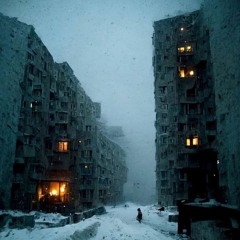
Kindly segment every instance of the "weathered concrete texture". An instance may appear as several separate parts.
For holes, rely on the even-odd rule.
[[[240,2],[235,0],[205,0],[203,11],[206,23],[208,24],[210,32],[210,41],[212,56],[213,70],[215,83],[216,99],[216,113],[218,133],[218,140],[220,180],[220,186],[225,196],[225,200],[232,204],[240,206],[240,190],[239,186],[240,178],[240,126],[239,128],[240,110],[239,98],[240,92],[240,67],[239,69],[240,57],[239,49],[240,41]]]
[[[218,227],[221,226],[221,222],[219,222],[211,220],[212,221],[199,221],[191,224],[191,239],[196,240],[205,240],[210,239],[215,240],[213,239],[220,240],[227,240],[231,239],[229,235],[223,230],[225,229]]]
[[[34,227],[35,223],[34,219],[34,215],[26,214],[21,215],[17,216],[11,214],[5,213],[1,214],[0,215],[0,228],[6,226],[4,225],[8,224],[9,228],[16,228],[20,229],[28,227]]]
[[[0,64],[1,68],[0,77],[0,119],[1,123],[0,132],[0,208],[5,209],[11,208],[25,210],[39,209],[50,211],[55,208],[54,204],[58,201],[64,202],[69,212],[71,208],[86,209],[103,203],[123,200],[123,185],[126,181],[127,173],[125,162],[125,154],[122,148],[103,134],[98,126],[97,118],[100,117],[100,104],[94,103],[81,86],[73,71],[67,62],[55,63],[50,53],[32,27],[11,18],[0,15],[1,34],[0,39]],[[64,183],[67,187],[62,194],[58,194],[59,198],[54,200],[51,204],[42,204],[41,199],[50,194],[50,185],[55,182]],[[108,186],[99,181],[95,174],[101,174]],[[64,150],[60,147],[63,143],[67,146]],[[59,211],[67,212],[59,206]],[[92,171],[98,167],[99,171]],[[88,172],[81,170],[87,168]],[[108,171],[104,171],[107,165]],[[78,187],[81,181],[81,188]]]
[[[0,208],[9,208],[9,202],[11,190],[12,168],[14,162],[16,141],[21,100],[21,93],[20,84],[24,76],[24,71],[25,55],[23,50],[26,46],[27,42],[25,38],[24,38],[29,31],[31,27],[20,23],[15,19],[11,19],[0,15],[0,27],[1,31],[0,38],[0,64],[1,68],[0,75],[0,123],[0,147],[1,151],[0,158]],[[21,24],[21,31],[18,30]]]
[[[76,223],[85,219],[92,217],[94,215],[98,215],[105,214],[106,212],[105,208],[103,206],[101,207],[96,208],[92,209],[89,209],[89,210],[78,213],[74,213],[73,218],[73,222]]]

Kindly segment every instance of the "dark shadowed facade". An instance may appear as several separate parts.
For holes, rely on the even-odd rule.
[[[240,73],[239,67],[240,53],[236,50],[240,43],[240,29],[239,25],[240,17],[240,3],[236,1],[215,0],[211,1],[206,0],[199,11],[155,22],[153,39],[154,51],[153,61],[155,81],[156,131],[156,168],[158,201],[165,205],[171,204],[176,205],[184,199],[191,203],[180,205],[179,224],[179,234],[184,228],[191,235],[192,239],[197,239],[201,236],[207,239],[238,239],[240,232],[240,199],[239,132],[240,126],[239,117],[240,113],[239,98],[240,89],[239,85]],[[207,201],[213,199],[218,202],[203,206],[201,202]]]
[[[1,171],[0,176],[0,208],[7,208],[27,210],[35,209],[49,211],[56,210],[61,212],[73,210],[80,210],[95,207],[101,204],[115,203],[123,200],[123,186],[127,178],[127,168],[125,162],[125,153],[121,147],[104,134],[100,129],[98,121],[101,115],[101,107],[99,103],[94,103],[84,90],[67,62],[61,63],[55,63],[49,51],[35,32],[33,27],[20,22],[15,19],[0,15],[1,35],[0,39],[1,45],[0,51],[1,69],[1,125],[0,130],[1,134],[0,141],[2,152],[0,158]]]
[[[217,163],[216,138],[216,121],[215,116],[214,87],[212,74],[210,50],[209,45],[209,31],[199,24],[201,16],[197,10],[196,12],[160,21],[154,23],[154,34],[153,38],[154,50],[153,62],[155,79],[156,127],[156,153],[157,169],[156,167],[157,181],[158,201],[165,205],[175,205],[178,200],[186,199],[205,198],[214,198],[217,193],[218,176]]]

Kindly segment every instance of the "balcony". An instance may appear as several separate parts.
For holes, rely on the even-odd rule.
[[[25,125],[24,128],[24,135],[34,135],[33,126],[27,125]]]
[[[199,165],[197,161],[191,161],[188,159],[182,159],[184,160],[180,160],[176,161],[176,167],[177,169],[192,168],[199,168]]]
[[[16,183],[23,183],[24,182],[24,178],[23,174],[14,174],[13,178],[13,182]]]
[[[206,129],[206,135],[211,136],[216,136],[216,130],[214,129]]]
[[[194,67],[189,66],[187,67],[183,66],[179,66],[178,68],[178,72],[179,78],[184,79],[194,79],[196,76],[196,71]]]
[[[44,87],[43,83],[41,83],[41,81],[36,81],[38,82],[34,82],[33,85],[33,92],[36,91],[40,91],[45,88]]]
[[[70,172],[66,170],[51,170],[53,171],[49,171],[46,175],[46,177],[42,180],[46,181],[57,182],[70,182]]]
[[[15,162],[14,163],[20,164],[24,164],[25,162],[23,157],[15,157]]]
[[[80,184],[79,186],[79,190],[86,190],[90,189],[93,190],[94,188],[94,184],[92,183],[90,184]]]
[[[194,54],[194,48],[193,43],[188,43],[190,44],[180,44],[177,49],[178,55],[181,56],[186,55],[190,55]]]
[[[92,202],[93,200],[93,196],[88,196],[84,197],[80,197],[80,202]]]
[[[67,124],[69,122],[68,119],[68,115],[69,114],[65,113],[60,114],[62,113],[58,113],[56,117],[55,122],[61,124]]]
[[[42,173],[30,172],[30,174],[29,174],[31,179],[36,180],[42,180],[43,178],[43,174]]]
[[[35,148],[35,146],[31,145],[24,145],[23,147],[23,151],[24,157],[35,157],[36,153]]]

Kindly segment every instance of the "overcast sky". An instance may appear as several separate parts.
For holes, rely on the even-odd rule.
[[[0,0],[0,12],[11,17],[16,17],[21,21],[34,26],[37,33],[52,55],[56,62],[67,61],[80,81],[86,92],[94,102],[100,102],[102,106],[102,115],[109,125],[119,125],[123,127],[129,147],[125,149],[128,155],[129,179],[126,189],[131,201],[135,198],[140,201],[144,195],[146,200],[155,193],[155,132],[154,123],[155,119],[152,56],[153,48],[152,44],[153,22],[171,16],[199,9],[201,0]]]

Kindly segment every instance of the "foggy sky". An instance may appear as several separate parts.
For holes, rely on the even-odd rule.
[[[102,115],[109,125],[122,125],[128,143],[127,152],[127,162],[129,170],[128,182],[125,187],[126,196],[127,200],[149,201],[155,193],[155,131],[154,124],[155,118],[154,107],[154,83],[152,63],[153,48],[152,44],[153,22],[171,16],[199,9],[201,0],[39,0],[0,0],[0,12],[11,17],[16,17],[21,21],[34,26],[36,31],[52,55],[56,62],[67,61],[80,81],[86,92],[94,102],[100,102],[102,107]]]

